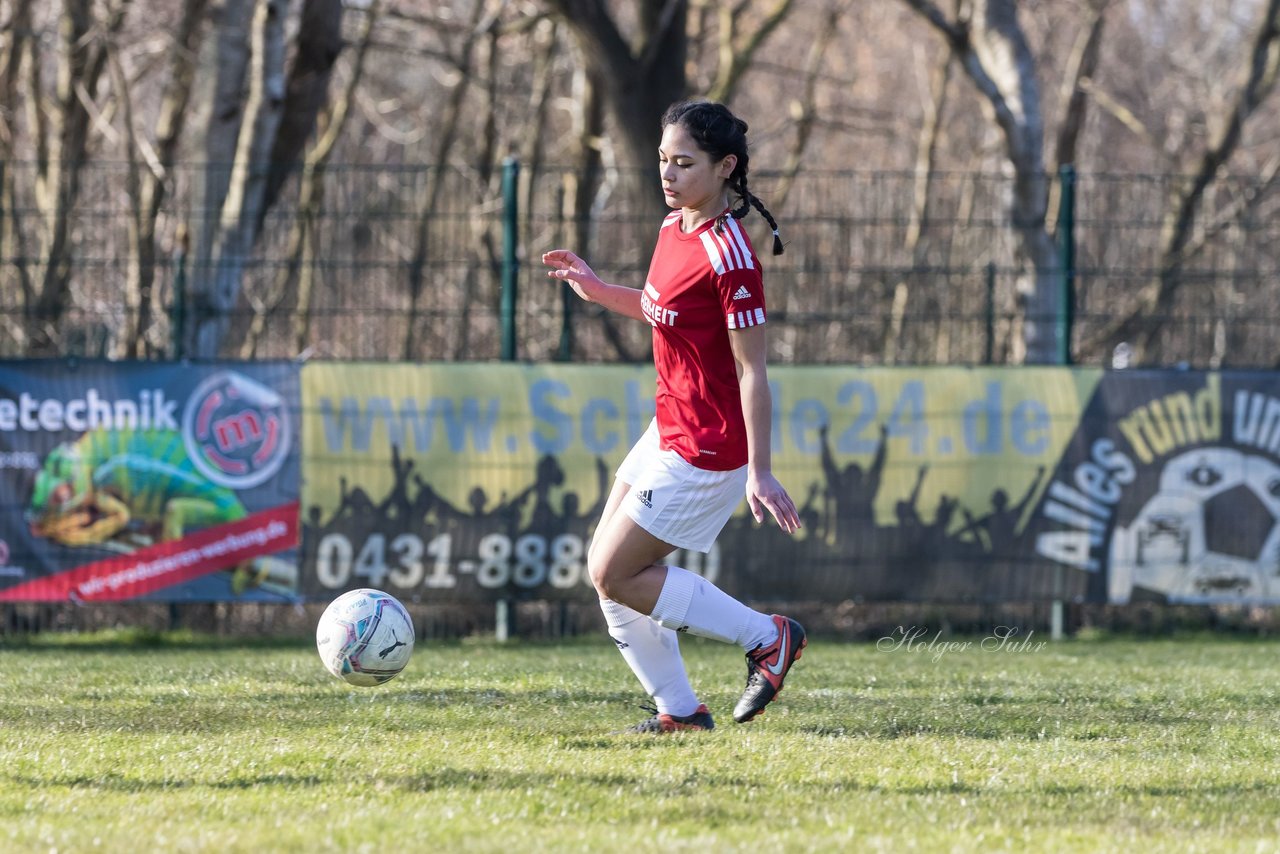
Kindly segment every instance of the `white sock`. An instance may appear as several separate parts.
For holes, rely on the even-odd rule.
[[[679,567],[669,566],[665,583],[656,602],[652,616],[654,620],[668,628],[729,643],[736,643],[748,652],[759,646],[771,643],[777,638],[778,632],[771,616],[752,609],[725,593],[701,576]]]
[[[639,612],[615,601],[601,598],[600,603],[609,631],[624,659],[641,683],[645,691],[652,696],[660,713],[681,716],[692,714],[701,705],[689,682],[679,648],[679,639],[675,632],[662,626]]]

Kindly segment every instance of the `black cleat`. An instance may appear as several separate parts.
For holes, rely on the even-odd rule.
[[[639,733],[662,734],[685,730],[714,730],[714,722],[706,705],[702,704],[691,714],[684,716],[676,716],[659,713],[654,706],[641,706],[653,713],[652,717],[622,731],[626,733]]]
[[[748,672],[745,690],[734,709],[733,718],[739,723],[748,722],[761,713],[765,708],[781,691],[785,677],[794,661],[799,659],[807,643],[806,632],[797,621],[775,614],[772,618],[778,629],[779,637],[767,647],[759,647],[746,654]]]

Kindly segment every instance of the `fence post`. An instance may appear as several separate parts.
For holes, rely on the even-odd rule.
[[[502,332],[501,357],[504,362],[516,360],[516,322],[515,317],[518,287],[518,260],[517,256],[518,238],[518,194],[519,160],[513,156],[503,160],[502,190],[503,196],[503,238],[502,291],[500,311]]]
[[[1071,344],[1074,308],[1075,248],[1075,201],[1076,173],[1072,164],[1064,164],[1059,168],[1060,198],[1057,222],[1061,270],[1060,297],[1060,307],[1058,320],[1059,348],[1059,363],[1065,366],[1073,363]],[[1050,627],[1051,640],[1062,640],[1065,635],[1063,590],[1064,572],[1059,564],[1054,572],[1054,598],[1051,604]]]
[[[503,237],[502,292],[500,309],[502,334],[501,357],[503,361],[515,361],[517,357],[516,336],[516,310],[518,291],[518,204],[519,160],[514,157],[507,157],[503,162],[502,192],[503,196]],[[495,602],[495,639],[499,642],[505,642],[512,636],[514,627],[514,604],[509,596],[504,595]]]
[[[1059,363],[1066,365],[1073,364],[1071,340],[1074,317],[1075,247],[1075,207],[1076,173],[1072,164],[1065,164],[1059,168],[1060,200],[1057,221],[1058,229],[1061,275],[1059,325],[1059,340],[1060,344]]]
[[[994,360],[995,307],[996,263],[990,260],[986,266],[985,338],[984,353],[984,364],[991,365]]]
[[[562,362],[568,362],[572,360],[573,341],[572,316],[577,298],[570,284],[566,281],[561,283],[562,311],[562,323],[556,360]]]

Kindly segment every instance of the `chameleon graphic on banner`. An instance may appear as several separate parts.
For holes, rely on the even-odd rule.
[[[296,389],[296,367],[269,365],[221,368],[85,363],[69,369],[63,363],[35,362],[0,368],[7,396],[0,398],[0,442],[4,442],[6,496],[26,496],[26,504],[5,500],[0,530],[9,557],[0,573],[0,600],[83,600],[145,598],[176,600],[295,597],[297,566],[288,551],[296,544],[296,500],[288,497],[289,483],[297,480],[296,404],[289,402],[289,385]]]

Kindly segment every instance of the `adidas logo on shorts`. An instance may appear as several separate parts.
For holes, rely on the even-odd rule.
[[[734,295],[732,300],[750,299],[751,294],[745,286],[740,286]]]
[[[645,506],[652,509],[652,490],[640,490],[635,493],[636,499]]]

